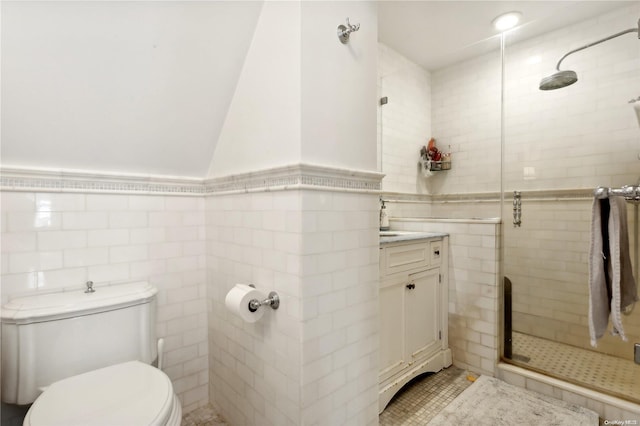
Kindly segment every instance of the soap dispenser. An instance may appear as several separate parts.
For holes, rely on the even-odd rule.
[[[379,227],[380,231],[388,231],[390,228],[388,215],[387,215],[385,203],[383,199],[382,198],[380,199],[381,203],[380,216]]]

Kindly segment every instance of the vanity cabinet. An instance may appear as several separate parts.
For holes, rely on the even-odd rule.
[[[447,269],[448,236],[442,236],[437,238],[412,239],[386,242],[381,241],[380,252],[380,288],[379,292],[380,314],[380,344],[379,359],[380,363],[379,380],[380,384],[379,411],[383,411],[389,401],[402,386],[415,377],[426,372],[435,372],[451,365],[451,353],[448,348],[447,329],[448,304]]]

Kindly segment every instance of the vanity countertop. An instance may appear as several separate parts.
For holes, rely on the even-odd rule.
[[[447,233],[429,232],[401,231],[380,231],[380,245],[384,244],[391,243],[413,240],[441,238],[449,235]]]

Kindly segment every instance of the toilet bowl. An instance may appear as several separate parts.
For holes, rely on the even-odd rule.
[[[161,371],[149,365],[136,361],[132,361],[107,367],[64,379],[51,384],[35,401],[29,410],[24,420],[23,426],[129,426],[155,425],[160,426],[179,426],[181,421],[181,408],[168,377]]]

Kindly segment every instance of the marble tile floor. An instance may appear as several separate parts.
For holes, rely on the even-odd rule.
[[[391,401],[379,417],[379,425],[386,426],[408,425],[423,426],[468,387],[473,383],[467,379],[466,371],[452,366],[438,373],[426,374],[418,377],[406,385]],[[217,413],[211,405],[206,405],[183,416],[181,426],[227,426],[223,418]]]
[[[184,415],[181,422],[181,426],[227,426],[226,422],[222,416],[218,414],[211,404],[208,404]]]
[[[386,426],[406,425],[411,426],[424,426],[455,398],[473,383],[467,379],[467,371],[456,367],[452,366],[437,373],[422,375],[407,384],[391,401],[379,417],[379,425]]]

